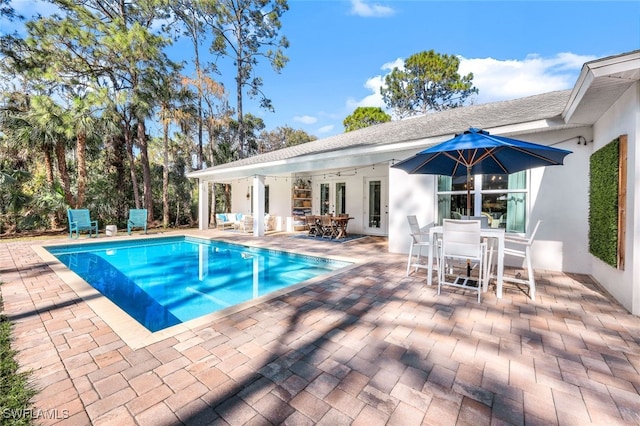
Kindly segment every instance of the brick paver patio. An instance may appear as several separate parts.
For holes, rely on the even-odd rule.
[[[449,289],[437,296],[435,287],[426,287],[424,271],[405,278],[406,256],[386,253],[386,240],[373,237],[344,244],[297,239],[284,234],[255,239],[219,230],[206,233],[262,246],[352,258],[364,262],[357,267],[276,298],[140,348],[129,347],[30,247],[52,241],[0,242],[0,279],[5,314],[16,325],[13,332],[20,365],[31,371],[40,392],[34,400],[43,424],[86,425],[227,425],[392,425],[503,424],[586,425],[640,424],[640,321],[611,299],[587,276],[537,271],[536,301],[532,301],[514,285],[506,284],[504,298],[498,301],[490,290],[478,305],[474,296]]]

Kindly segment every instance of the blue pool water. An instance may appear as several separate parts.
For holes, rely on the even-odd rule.
[[[148,329],[153,332],[247,301],[343,267],[350,263],[214,241],[187,237],[170,237],[150,240],[128,241],[46,247],[48,251],[79,276]]]

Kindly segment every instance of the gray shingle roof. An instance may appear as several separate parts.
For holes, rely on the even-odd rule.
[[[384,123],[358,130],[333,136],[224,164],[196,172],[217,171],[243,166],[253,165],[355,147],[397,143],[459,133],[471,127],[490,128],[547,119],[558,119],[568,101],[571,91],[563,90],[517,99],[463,107],[392,122]]]

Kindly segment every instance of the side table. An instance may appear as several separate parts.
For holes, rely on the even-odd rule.
[[[115,225],[107,225],[105,229],[106,236],[116,236],[117,232],[117,226]]]

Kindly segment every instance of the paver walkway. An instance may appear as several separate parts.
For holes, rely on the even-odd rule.
[[[537,271],[537,299],[532,301],[515,286],[505,285],[504,298],[498,301],[493,292],[486,293],[479,305],[474,296],[447,289],[438,297],[435,287],[426,287],[423,271],[405,278],[406,256],[386,253],[386,240],[372,238],[341,244],[275,235],[258,239],[215,230],[209,233],[258,245],[350,257],[367,261],[358,267],[192,330],[135,350],[131,348],[33,252],[33,241],[0,243],[0,281],[5,313],[14,324],[15,348],[20,351],[18,361],[31,371],[40,392],[34,400],[43,424],[84,425],[255,425],[276,424],[299,425],[478,425],[503,424],[586,425],[640,424],[640,319],[629,314],[586,276]]]

